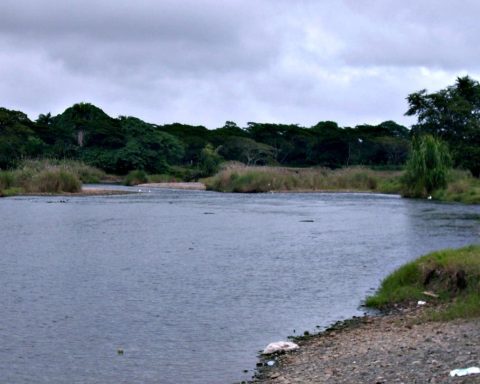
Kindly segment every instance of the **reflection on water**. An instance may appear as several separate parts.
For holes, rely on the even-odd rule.
[[[0,304],[0,370],[3,382],[12,383],[226,383],[249,378],[255,365],[257,351],[272,341],[283,339],[294,331],[314,330],[339,319],[359,314],[360,301],[377,286],[382,277],[406,261],[432,250],[478,242],[480,231],[480,207],[406,200],[390,196],[354,194],[288,194],[236,195],[191,191],[152,191],[148,193],[99,197],[28,197],[1,199]],[[124,355],[116,354],[119,347],[125,351]]]

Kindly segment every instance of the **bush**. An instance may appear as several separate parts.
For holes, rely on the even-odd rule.
[[[141,170],[133,170],[128,173],[124,180],[124,184],[129,186],[136,185],[149,182],[148,181],[148,177],[145,171]]]

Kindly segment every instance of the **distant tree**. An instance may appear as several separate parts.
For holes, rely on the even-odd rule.
[[[185,149],[184,152],[183,162],[188,165],[195,165],[199,163],[201,152],[206,145],[210,143],[209,138],[210,132],[205,126],[195,126],[184,124],[175,123],[164,125],[159,127],[160,130],[176,137],[183,143]]]
[[[26,157],[37,156],[42,153],[44,146],[43,142],[35,133],[32,128],[34,123],[28,119],[27,115],[21,112],[0,108],[0,170],[14,166],[21,158]]]
[[[418,138],[416,136],[413,141],[413,148],[409,159],[406,166],[406,172],[404,179],[405,195],[415,197],[424,197],[429,195],[434,191],[446,187],[447,183],[447,177],[451,164],[451,158],[446,144],[430,135],[426,135]]]
[[[273,147],[262,143],[259,143],[252,139],[240,137],[232,137],[227,139],[223,145],[218,148],[218,153],[226,159],[239,161],[244,163],[247,165],[264,165],[274,161],[273,157],[274,151]]]
[[[220,164],[222,163],[223,159],[213,147],[211,144],[207,144],[201,153],[200,158],[199,167],[201,171],[203,177],[210,176],[218,172]]]
[[[418,123],[412,126],[412,132],[417,135],[424,134],[430,134],[440,138],[448,143],[456,166],[468,169],[476,176],[480,176],[480,83],[466,76],[457,78],[455,84],[437,92],[429,94],[424,90],[410,94],[407,98],[409,108],[405,115],[413,116],[417,115]]]
[[[163,132],[155,125],[147,123],[137,118],[120,116],[119,122],[126,139],[126,145],[118,150],[117,157],[117,169],[122,173],[135,169],[148,171],[154,173],[162,173],[167,171],[169,166],[177,164],[181,161],[184,155],[184,148],[182,143],[175,137],[167,133]]]

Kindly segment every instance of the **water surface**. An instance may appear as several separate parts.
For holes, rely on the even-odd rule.
[[[0,306],[0,376],[5,383],[228,383],[251,378],[258,351],[270,342],[284,339],[289,335],[324,327],[337,320],[360,314],[361,300],[376,288],[383,277],[401,264],[429,251],[479,242],[480,207],[407,200],[392,196],[356,194],[221,194],[212,192],[153,190],[131,195],[76,197],[21,197],[0,199]],[[123,356],[116,354],[119,347],[125,351]]]

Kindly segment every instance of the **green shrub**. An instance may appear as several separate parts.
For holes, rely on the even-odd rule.
[[[124,180],[124,184],[129,186],[136,185],[149,182],[148,181],[148,177],[145,171],[141,170],[133,170],[128,173]]]

